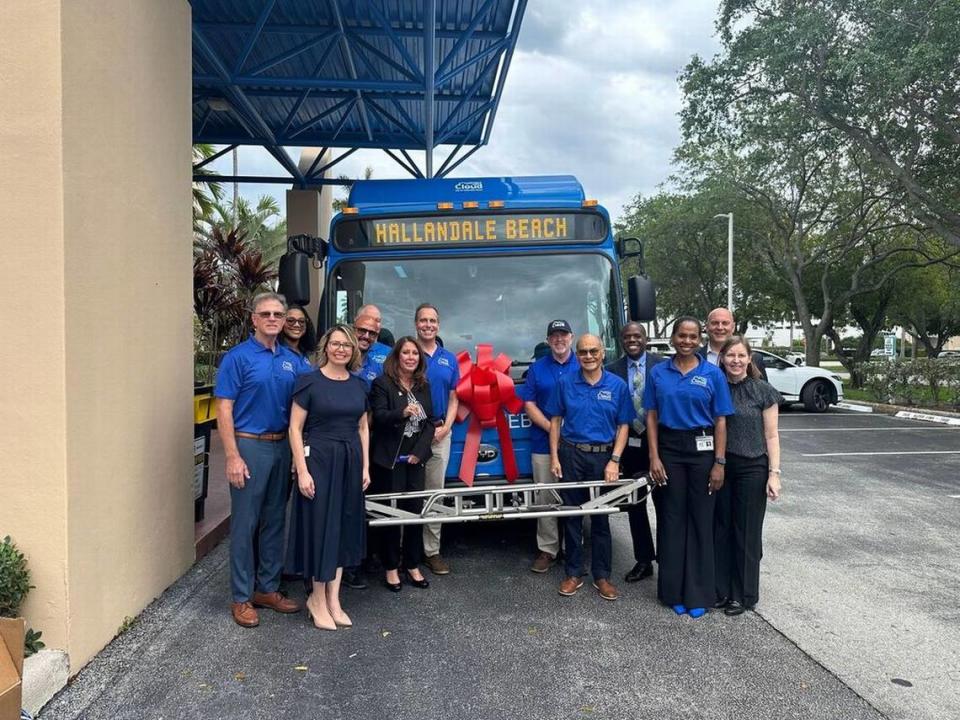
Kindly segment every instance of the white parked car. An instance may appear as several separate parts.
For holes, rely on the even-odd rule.
[[[802,403],[808,412],[825,412],[831,405],[843,401],[843,388],[840,376],[818,367],[799,366],[779,356],[763,350],[756,350],[763,358],[769,383],[782,395],[784,405]],[[667,338],[651,338],[648,342],[648,350],[666,356],[672,356],[675,352]]]

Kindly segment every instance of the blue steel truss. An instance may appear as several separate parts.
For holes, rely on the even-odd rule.
[[[193,142],[231,146],[263,145],[290,176],[281,178],[215,176],[218,181],[288,182],[303,187],[338,181],[322,179],[324,171],[361,147],[382,149],[406,171],[417,177],[445,176],[488,141],[525,11],[526,0],[193,0]],[[302,171],[283,147],[347,148],[332,163]],[[453,147],[439,169],[434,171],[434,149],[442,145]],[[408,152],[412,150],[425,151],[425,168],[421,171]],[[194,167],[195,180],[212,179],[199,171],[208,161]]]

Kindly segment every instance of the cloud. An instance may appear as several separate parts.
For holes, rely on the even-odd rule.
[[[713,33],[718,0],[677,0],[667,3],[644,0],[583,0],[575,4],[559,0],[529,3],[489,144],[456,169],[456,176],[487,176],[568,173],[579,177],[588,196],[598,199],[615,219],[638,191],[648,195],[669,177],[671,152],[680,139],[678,116],[681,100],[676,77],[693,54],[711,56],[719,47]],[[372,167],[375,178],[405,177],[404,171],[381,151],[358,151],[333,170],[338,174],[361,178],[365,167]],[[249,174],[282,174],[275,160],[260,148],[241,149],[241,172]],[[269,193],[284,204],[284,185],[255,185],[241,187],[245,197]],[[226,157],[214,166],[220,173],[229,172],[230,164]],[[434,157],[437,168],[450,148],[439,148]],[[287,149],[296,160],[299,148]],[[423,153],[413,155],[423,167]]]

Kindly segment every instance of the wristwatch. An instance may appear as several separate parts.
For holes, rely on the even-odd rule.
[[[617,454],[611,454],[611,461],[616,463],[619,464],[621,459],[621,456]]]
[[[715,464],[720,465],[722,466],[726,464],[726,460],[725,457],[715,457]]]

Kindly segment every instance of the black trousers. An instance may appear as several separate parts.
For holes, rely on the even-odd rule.
[[[714,462],[713,451],[700,452],[696,451],[695,438],[700,432],[671,430],[660,425],[658,435],[659,454],[667,475],[667,484],[655,491],[658,496],[658,520],[657,543],[659,563],[658,584],[658,597],[664,604],[671,605],[682,604],[689,608],[704,608],[712,605],[715,598],[714,517],[715,495],[708,493],[709,473]]]
[[[646,498],[639,503],[629,508],[627,512],[629,521],[635,562],[651,562],[656,559],[654,543],[647,510]],[[648,450],[645,442],[639,447],[628,446],[624,451],[621,464],[622,471],[625,477],[632,477],[636,475],[646,473],[649,469],[649,461]]]
[[[714,530],[716,573],[716,593],[719,598],[729,598],[752,608],[759,600],[759,571],[762,554],[762,529],[767,501],[766,490],[769,468],[768,457],[749,458],[728,453],[724,488],[717,494]]]
[[[423,558],[423,525],[409,525],[407,526],[389,526],[377,528],[371,539],[377,546],[380,559],[384,569],[388,571],[400,568],[413,569],[418,567]],[[398,463],[392,470],[372,463],[371,468],[371,493],[389,493],[424,490],[425,470],[423,463],[414,464]],[[398,508],[416,513],[422,510],[423,502],[422,498],[398,500]]]

